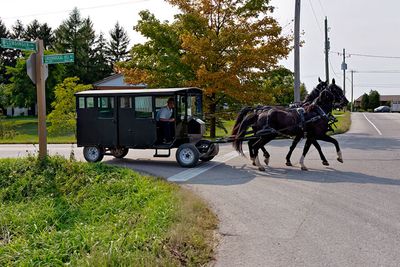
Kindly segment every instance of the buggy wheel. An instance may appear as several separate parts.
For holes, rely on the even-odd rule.
[[[122,147],[116,147],[118,148],[114,148],[110,149],[111,154],[116,158],[123,158],[128,154],[129,150],[128,148]]]
[[[104,156],[104,152],[103,149],[97,146],[91,146],[87,147],[84,147],[83,152],[84,157],[86,161],[91,162],[98,162],[102,160]]]
[[[180,166],[183,167],[194,167],[198,162],[200,154],[197,148],[192,144],[188,143],[189,144],[182,144],[177,150],[176,155],[176,159]]]

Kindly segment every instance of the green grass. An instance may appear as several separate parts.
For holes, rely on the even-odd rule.
[[[213,258],[214,238],[213,234],[217,224],[217,219],[203,202],[189,192],[182,189],[178,186],[159,179],[143,176],[128,169],[114,167],[103,164],[91,164],[67,160],[61,157],[51,157],[42,162],[33,156],[23,159],[0,159],[0,266],[34,266],[39,265],[56,266],[68,264],[75,266],[197,266],[204,265]]]
[[[14,118],[7,118],[2,121],[10,127],[15,131],[16,135],[11,138],[6,138],[0,139],[0,144],[8,144],[17,143],[29,144],[38,143],[38,139],[37,130],[38,122],[36,117],[18,117]],[[75,133],[71,132],[68,132],[62,135],[48,135],[47,139],[49,143],[76,143]]]
[[[336,129],[334,126],[334,130],[333,134],[339,134],[347,132],[350,128],[351,124],[351,114],[349,111],[343,112],[345,111],[334,111],[333,114],[338,120],[338,122],[334,124],[338,127]]]

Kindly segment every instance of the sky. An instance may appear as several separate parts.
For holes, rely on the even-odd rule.
[[[337,54],[345,48],[347,53],[352,55],[346,58],[348,68],[346,75],[346,95],[350,101],[351,95],[351,89],[350,70],[354,70],[354,99],[371,90],[377,90],[381,95],[400,94],[400,37],[396,34],[400,27],[400,0],[383,0],[378,2],[369,0],[301,0],[301,26],[303,46],[300,51],[300,74],[301,80],[309,91],[317,84],[318,76],[325,80],[324,46],[324,18],[328,19],[330,46],[330,78],[335,78],[337,84],[343,87],[343,73],[341,69],[342,56]],[[10,1],[2,0],[0,8],[0,17],[9,28],[19,19],[26,25],[35,18],[42,23],[46,22],[55,29],[68,15],[74,7],[78,7],[84,17],[90,16],[97,33],[101,31],[107,35],[117,21],[125,28],[131,39],[132,44],[146,41],[143,37],[132,30],[139,17],[138,13],[142,10],[147,9],[154,13],[158,19],[171,21],[178,10],[162,0],[73,0],[64,1],[48,0],[18,0]],[[271,0],[271,4],[276,7],[273,15],[283,27],[283,34],[289,34],[293,32],[294,0]],[[287,59],[280,61],[281,65],[293,70],[293,52]]]

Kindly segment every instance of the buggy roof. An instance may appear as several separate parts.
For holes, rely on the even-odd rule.
[[[171,95],[182,92],[201,94],[202,90],[198,88],[194,87],[187,87],[185,88],[168,88],[146,89],[125,89],[103,90],[89,90],[76,93],[75,94],[76,96],[101,95],[130,95],[134,94],[147,95]]]

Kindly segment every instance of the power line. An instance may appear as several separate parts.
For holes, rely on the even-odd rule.
[[[318,20],[313,6],[311,0],[309,0],[309,3],[311,7],[313,15],[319,30],[322,35],[323,33],[321,27]]]
[[[74,10],[70,9],[68,10],[60,10],[51,12],[47,12],[32,14],[23,15],[19,16],[9,17],[4,17],[1,19],[5,20],[18,19],[23,18],[40,16],[47,15],[56,14],[65,13],[73,11]],[[92,6],[87,7],[79,8],[79,10],[83,10],[96,9],[110,7],[125,5],[136,3],[151,1],[149,0],[132,0],[134,1],[129,1],[111,4],[106,4],[102,5]]]
[[[351,53],[345,53],[349,56],[358,56],[362,57],[377,58],[394,59],[400,59],[400,56],[389,56],[375,55],[367,54]],[[337,54],[337,55],[341,56],[344,54],[340,52],[331,51],[331,53]]]
[[[318,0],[320,6],[323,13],[323,15],[324,13],[326,17],[326,14],[325,9],[324,9],[322,4],[320,0]]]
[[[361,71],[355,70],[354,73],[367,74],[400,74],[400,70],[367,70]]]

